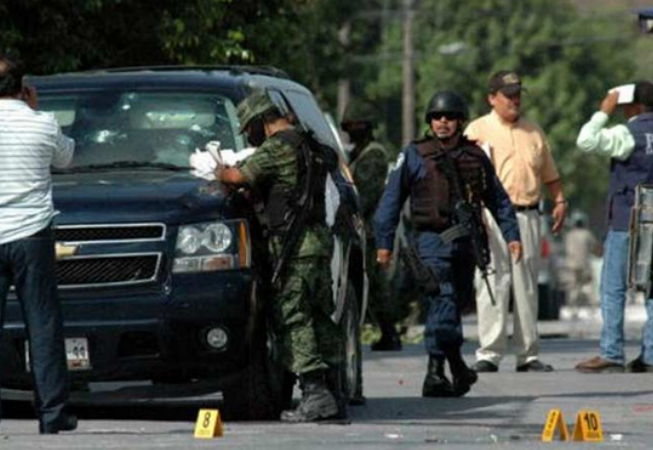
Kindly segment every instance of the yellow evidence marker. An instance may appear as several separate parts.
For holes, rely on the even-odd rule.
[[[601,423],[599,413],[595,411],[582,410],[578,412],[573,434],[573,441],[598,442],[602,442],[604,441]]]
[[[569,441],[569,434],[568,429],[563,417],[561,410],[557,409],[551,409],[548,415],[541,437],[541,441],[546,442],[552,442],[554,439],[556,429],[559,429],[559,437],[561,441]]]
[[[209,439],[223,436],[223,429],[219,411],[217,410],[201,409],[198,414],[194,435],[195,438]]]

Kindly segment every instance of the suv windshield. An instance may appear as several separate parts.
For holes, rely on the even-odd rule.
[[[213,93],[161,92],[128,90],[130,91],[102,91],[63,93],[39,92],[39,109],[54,113],[64,133],[76,140],[76,149],[74,159],[70,167],[134,167],[151,165],[160,167],[185,168],[189,167],[189,157],[197,148],[203,150],[208,141],[219,141],[223,149],[240,150],[243,146],[241,137],[237,135],[237,123],[234,104],[230,99]]]

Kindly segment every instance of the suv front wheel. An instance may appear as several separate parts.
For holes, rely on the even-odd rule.
[[[244,375],[237,381],[223,390],[226,416],[231,420],[274,420],[278,419],[282,410],[288,409],[291,403],[293,383],[292,374],[287,373],[274,355],[273,347],[264,343],[255,346],[251,351],[250,363]]]

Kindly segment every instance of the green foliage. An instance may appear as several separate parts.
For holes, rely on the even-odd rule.
[[[30,73],[39,74],[106,67],[170,64],[205,64],[248,63],[278,66],[314,91],[325,108],[335,109],[338,80],[349,77],[352,95],[380,106],[383,117],[379,130],[388,143],[401,143],[402,40],[400,0],[160,0],[155,3],[143,0],[1,0],[0,5],[0,46],[24,57]],[[581,154],[573,145],[579,129],[597,107],[607,88],[636,78],[649,78],[653,40],[634,39],[633,15],[622,9],[604,11],[598,16],[579,16],[569,0],[418,0],[415,29],[418,130],[423,129],[422,113],[429,97],[438,89],[457,89],[468,99],[472,116],[486,113],[486,82],[493,71],[509,67],[520,72],[529,91],[523,102],[526,116],[539,123],[547,133],[568,195],[575,205],[589,210],[602,203],[607,186],[607,161],[598,156]],[[345,24],[351,24],[349,44],[344,46],[337,35]]]
[[[304,4],[302,0],[160,0],[155,3],[139,0],[4,0],[0,5],[0,41],[4,50],[9,50],[25,59],[31,73],[37,74],[105,67],[171,64],[200,64],[249,63],[258,61],[255,55],[265,53],[264,49],[282,36],[287,24],[296,23],[293,4]]]
[[[522,100],[525,115],[539,124],[547,134],[568,196],[574,206],[587,210],[603,203],[607,189],[607,161],[599,156],[583,154],[575,148],[575,140],[581,126],[597,108],[608,87],[632,80],[635,70],[632,50],[634,38],[626,22],[602,20],[597,23],[581,18],[568,0],[524,0],[518,1],[490,0],[422,0],[419,5],[415,36],[416,49],[417,103],[416,119],[423,130],[422,113],[429,98],[438,89],[455,89],[469,100],[472,117],[486,113],[489,109],[486,100],[488,79],[493,72],[503,69],[517,70],[521,75],[528,92]],[[389,100],[401,96],[401,72],[400,59],[396,58],[381,70],[376,86]],[[401,35],[399,22],[387,35],[387,47],[399,53]],[[398,140],[400,131],[398,124],[391,134]]]

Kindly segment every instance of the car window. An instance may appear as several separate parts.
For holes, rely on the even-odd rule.
[[[239,151],[244,145],[237,137],[235,107],[230,99],[215,94],[175,92],[103,91],[99,92],[51,93],[46,91],[39,94],[39,106],[41,110],[53,112],[65,134],[75,138],[76,150],[72,165],[107,164],[129,161],[165,163],[185,167],[189,166],[189,156],[198,148],[203,150],[208,141],[220,141],[221,147]]]
[[[290,102],[295,115],[301,119],[305,125],[315,132],[320,141],[335,148],[339,148],[337,143],[320,109],[312,96],[304,92],[295,90],[288,90],[283,92],[283,96]]]

